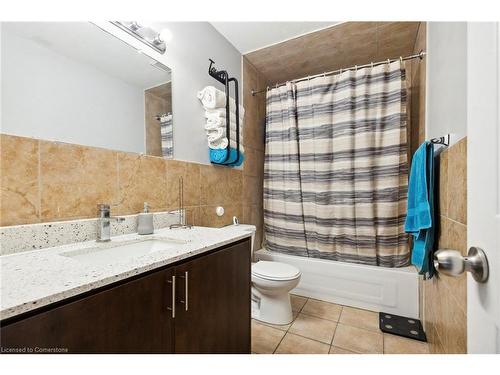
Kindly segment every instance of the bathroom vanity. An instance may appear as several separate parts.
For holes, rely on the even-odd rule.
[[[96,248],[94,243],[85,243],[83,249],[76,244],[2,257],[2,268],[5,278],[2,288],[1,346],[3,352],[124,353],[250,353],[250,239],[244,231],[195,227],[191,230],[163,230],[148,239],[150,246],[136,235],[125,236],[112,244]],[[102,260],[102,254],[112,251],[119,245],[127,257],[127,248],[146,249],[142,255],[117,265],[114,272],[108,267],[95,268],[92,264],[93,254],[100,251],[100,265],[112,263]],[[16,283],[21,289],[24,282],[33,283],[30,287],[38,297],[34,299],[10,289]],[[29,274],[34,262],[42,266],[51,262],[54,270],[62,270],[64,277],[48,269],[42,270],[39,275]],[[58,262],[66,263],[68,267],[59,268]],[[46,280],[51,274],[55,280]]]

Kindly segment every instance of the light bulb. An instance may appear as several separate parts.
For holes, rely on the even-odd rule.
[[[166,28],[165,28],[161,30],[159,34],[159,38],[164,42],[167,43],[171,41],[173,36],[170,30]]]

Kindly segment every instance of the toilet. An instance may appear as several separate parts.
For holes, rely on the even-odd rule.
[[[252,318],[264,322],[279,325],[285,325],[290,323],[293,319],[289,292],[298,285],[301,275],[301,271],[294,266],[280,262],[264,261],[259,261],[252,264],[251,270],[252,292]],[[252,249],[252,261],[256,227],[252,225],[241,224],[237,224],[240,229],[246,230],[252,233],[251,243]]]

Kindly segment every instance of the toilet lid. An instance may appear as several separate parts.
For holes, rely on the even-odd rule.
[[[260,261],[252,265],[252,273],[257,276],[268,279],[273,280],[286,280],[293,279],[300,275],[300,270],[297,268],[291,265],[283,263],[271,261]]]

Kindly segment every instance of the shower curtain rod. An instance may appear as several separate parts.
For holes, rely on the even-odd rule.
[[[350,70],[368,67],[372,67],[388,63],[391,63],[398,60],[404,61],[418,58],[422,60],[426,54],[426,52],[422,50],[417,54],[411,55],[404,57],[395,58],[377,62],[372,62],[368,64],[351,66],[347,68],[343,68],[310,76],[305,77],[289,81],[288,82],[298,82],[303,81],[322,76],[330,75]],[[268,86],[267,88],[262,90],[256,91],[252,89],[251,92],[252,96],[261,93],[266,92],[270,87]],[[284,86],[287,82],[280,83],[276,83],[274,87]]]

